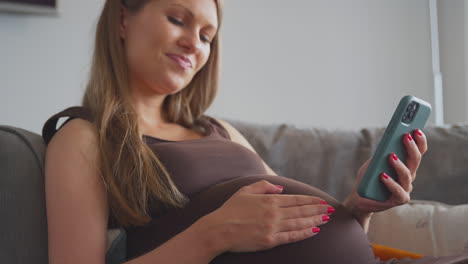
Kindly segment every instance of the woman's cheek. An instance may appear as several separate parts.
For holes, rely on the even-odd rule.
[[[208,60],[210,53],[210,49],[209,47],[205,49],[204,49],[202,53],[202,54],[199,59],[200,59],[198,68],[196,72],[196,73],[202,69],[206,64]]]

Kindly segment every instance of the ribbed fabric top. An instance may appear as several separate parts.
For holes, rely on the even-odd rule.
[[[142,139],[153,151],[160,160],[167,170],[175,184],[182,193],[188,196],[201,191],[212,185],[233,179],[237,177],[264,174],[266,174],[261,158],[255,153],[241,145],[230,140],[229,135],[222,125],[213,118],[204,115],[206,121],[202,122],[208,133],[199,139],[179,141],[171,141],[162,139],[147,135],[144,135]],[[57,131],[73,118],[81,118],[92,122],[92,117],[89,111],[83,107],[77,106],[68,108],[54,115],[46,121],[43,127],[42,137],[47,145]],[[58,120],[63,117],[69,117],[58,129],[56,128]],[[150,212],[153,217],[157,216],[161,213],[150,208]],[[112,215],[109,222],[110,228],[116,227]]]

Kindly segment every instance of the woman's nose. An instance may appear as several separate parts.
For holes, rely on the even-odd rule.
[[[179,45],[184,48],[187,52],[194,53],[196,53],[200,50],[201,46],[201,42],[197,35],[198,34],[196,34],[192,32],[188,32],[182,36],[179,40]]]

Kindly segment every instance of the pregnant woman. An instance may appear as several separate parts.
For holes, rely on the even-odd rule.
[[[366,235],[371,214],[407,203],[421,158],[428,148],[422,131],[416,131],[403,139],[409,157],[405,165],[396,157],[389,157],[389,161],[399,174],[399,183],[383,175],[382,180],[393,194],[387,202],[376,202],[359,197],[355,190],[368,163],[359,170],[355,188],[343,204],[314,187],[277,175],[263,161],[240,133],[228,123],[203,115],[214,99],[218,86],[219,62],[219,32],[223,2],[212,0],[107,0],[98,23],[90,77],[81,107],[71,107],[51,117],[44,125],[43,136],[48,146],[46,156],[46,194],[50,263],[78,263],[101,264],[105,262],[107,228],[123,227],[126,231],[128,263],[377,263]],[[468,258],[459,256],[440,259],[402,260],[396,263],[460,263]],[[70,117],[57,132],[56,125],[59,117]]]

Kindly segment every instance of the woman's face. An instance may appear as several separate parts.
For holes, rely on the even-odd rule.
[[[194,76],[206,63],[210,54],[210,43],[214,38],[217,31],[217,8],[214,0],[150,0],[142,9],[135,13],[130,12],[124,8],[121,29],[121,36],[124,42],[129,71],[130,83],[131,87],[137,87],[144,90],[143,93],[172,94],[187,86]]]

